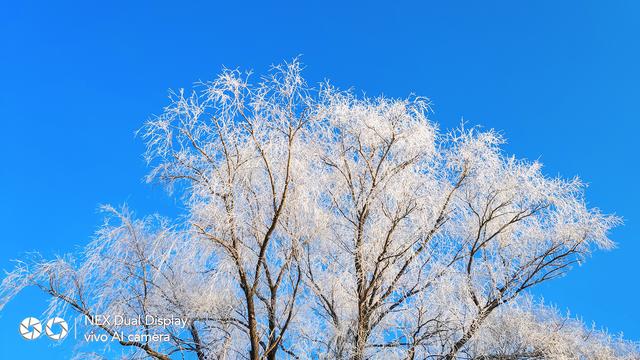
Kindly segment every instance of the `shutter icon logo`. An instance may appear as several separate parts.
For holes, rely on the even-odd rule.
[[[51,319],[46,323],[45,331],[46,335],[53,340],[59,340],[65,337],[68,333],[68,326],[67,322],[63,319],[59,317],[55,317]],[[53,332],[57,324],[57,328],[58,326],[57,332]]]
[[[24,338],[28,340],[32,340],[36,339],[41,335],[42,331],[42,324],[37,318],[33,317],[26,317],[20,324],[19,329],[20,333]]]
[[[55,317],[46,321],[45,332],[46,335],[53,340],[60,340],[67,336],[69,328],[67,323],[63,318]],[[32,317],[27,317],[20,323],[19,330],[21,336],[28,340],[36,340],[42,333],[42,324],[39,319]]]

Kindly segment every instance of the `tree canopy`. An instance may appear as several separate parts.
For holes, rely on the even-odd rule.
[[[126,208],[105,207],[107,220],[83,251],[51,260],[37,258],[21,261],[0,285],[1,306],[27,286],[36,286],[51,296],[49,312],[78,316],[88,331],[126,335],[118,340],[124,354],[159,359],[397,359],[639,359],[638,345],[587,326],[534,299],[527,290],[561,275],[588,257],[593,250],[614,247],[607,234],[621,219],[586,206],[583,184],[579,180],[545,176],[539,163],[508,156],[501,147],[505,140],[497,131],[463,126],[444,131],[429,119],[430,101],[414,96],[402,99],[360,97],[325,83],[310,87],[301,76],[301,64],[295,59],[256,79],[248,73],[225,69],[215,81],[198,83],[192,92],[176,91],[162,114],[147,121],[139,132],[147,147],[145,155],[150,167],[148,182],[159,182],[184,203],[185,213],[175,220],[154,216],[138,219]],[[112,324],[95,321],[105,314],[127,318],[179,318],[184,322],[170,323]],[[161,334],[163,340],[131,338],[127,334]]]

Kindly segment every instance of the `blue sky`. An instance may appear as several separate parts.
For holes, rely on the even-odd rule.
[[[508,139],[507,151],[522,157],[542,160],[549,175],[580,176],[590,185],[587,192],[589,204],[625,217],[625,225],[612,233],[619,246],[613,251],[596,253],[592,259],[566,277],[541,286],[535,292],[550,302],[631,339],[640,340],[639,282],[640,226],[638,150],[640,83],[640,3],[635,1],[455,1],[375,2],[320,1],[305,5],[292,2],[219,3],[200,1],[89,2],[5,1],[0,8],[0,124],[2,128],[0,178],[0,268],[11,269],[10,260],[35,249],[48,256],[69,252],[86,243],[101,220],[96,210],[100,203],[128,204],[140,214],[155,212],[174,216],[181,208],[158,187],[141,182],[147,169],[142,159],[143,143],[133,135],[143,122],[166,105],[168,88],[189,87],[193,82],[212,78],[223,65],[263,71],[271,64],[302,54],[308,80],[314,83],[327,78],[340,87],[352,87],[369,95],[407,96],[410,92],[429,97],[435,104],[433,118],[444,128],[455,126],[463,116],[468,122],[502,130]],[[44,299],[35,291],[26,291],[0,313],[0,358],[32,358],[67,359],[71,341],[51,348],[49,340],[23,341],[16,330],[20,319],[43,311]]]

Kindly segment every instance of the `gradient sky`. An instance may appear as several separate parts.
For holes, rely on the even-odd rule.
[[[179,214],[180,206],[157,186],[142,183],[146,168],[141,156],[144,144],[133,133],[147,119],[167,104],[167,89],[188,87],[196,81],[214,78],[222,65],[264,72],[269,65],[301,54],[310,83],[330,78],[334,84],[371,95],[405,96],[412,93],[429,97],[434,103],[433,119],[448,129],[462,120],[502,130],[509,141],[506,150],[520,157],[541,160],[549,175],[580,176],[588,185],[588,204],[625,217],[625,225],[612,232],[618,249],[595,253],[592,259],[563,278],[534,290],[548,302],[630,339],[640,340],[639,288],[640,214],[638,143],[640,106],[640,1],[393,1],[381,2],[317,1],[304,6],[293,2],[218,3],[201,1],[132,1],[84,2],[9,0],[0,3],[0,231],[0,268],[11,269],[11,261],[34,249],[48,256],[70,252],[87,243],[102,219],[96,208],[101,203],[127,204],[140,215],[156,212],[166,215]],[[0,312],[0,359],[68,359],[72,340],[52,348],[50,340],[25,341],[18,335],[18,324],[25,316],[38,315],[46,308],[43,295],[29,289]]]

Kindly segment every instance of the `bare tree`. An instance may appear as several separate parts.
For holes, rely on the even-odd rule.
[[[305,134],[310,118],[311,105],[298,61],[276,68],[253,89],[238,71],[225,71],[218,80],[203,85],[203,92],[186,97],[180,92],[162,116],[145,124],[144,135],[148,142],[148,157],[150,162],[158,161],[149,179],[159,178],[170,183],[181,180],[187,188],[189,220],[197,236],[209,241],[221,250],[235,269],[234,283],[242,292],[243,309],[229,320],[246,328],[250,345],[250,359],[274,359],[279,349],[285,349],[284,338],[293,316],[302,278],[297,259],[299,245],[310,235],[299,207],[309,203],[305,184],[308,180],[307,155],[309,148]]]
[[[120,211],[106,206],[107,221],[97,233],[96,238],[84,249],[79,258],[69,256],[49,261],[34,259],[19,262],[17,268],[5,278],[2,284],[3,300],[7,300],[26,286],[36,286],[52,297],[48,315],[67,313],[78,315],[77,324],[90,332],[104,333],[121,345],[133,356],[144,355],[158,359],[170,359],[173,353],[195,353],[198,359],[204,359],[209,354],[227,354],[233,329],[223,322],[203,326],[203,321],[224,316],[235,307],[235,300],[222,269],[210,270],[216,265],[214,249],[206,243],[190,241],[183,232],[169,226],[166,220],[154,217],[134,221],[126,208]],[[155,318],[184,318],[185,324],[158,325],[149,322],[135,323],[116,322],[115,318],[128,319],[144,319],[148,316]],[[207,331],[205,336],[200,334],[201,329]]]
[[[253,86],[250,75],[227,69],[213,82],[199,83],[194,92],[177,91],[161,115],[147,122],[141,130],[151,168],[148,181],[160,181],[185,202],[186,214],[175,222],[132,219],[127,211],[108,210],[120,223],[106,224],[77,260],[67,258],[23,262],[7,276],[0,288],[5,303],[26,286],[37,286],[52,297],[50,312],[70,311],[87,321],[86,330],[113,336],[120,333],[150,335],[134,341],[127,336],[118,341],[129,355],[165,359],[193,356],[199,359],[235,358],[262,359],[290,358],[365,359],[563,359],[638,358],[636,345],[584,327],[580,322],[557,315],[551,308],[528,300],[527,289],[563,274],[597,248],[613,247],[606,234],[620,219],[586,207],[581,181],[545,177],[540,164],[509,157],[500,149],[504,140],[497,132],[463,127],[445,132],[428,119],[429,103],[426,99],[360,98],[322,83],[314,90],[304,82],[299,61],[276,66]],[[164,324],[106,324],[99,321],[101,314],[116,314],[122,317],[180,318],[183,322]]]
[[[428,103],[420,98],[401,101],[388,99],[364,100],[328,88],[322,91],[316,142],[320,198],[318,205],[323,211],[321,224],[328,224],[321,240],[308,246],[306,270],[308,281],[331,328],[336,357],[347,355],[355,360],[372,356],[383,348],[404,348],[412,359],[420,347],[429,354],[439,353],[446,359],[454,359],[494,310],[534,285],[561,275],[574,263],[582,260],[592,247],[610,248],[612,244],[605,234],[619,219],[585,208],[580,181],[547,178],[540,172],[540,165],[505,156],[498,147],[503,141],[496,132],[462,129],[440,134],[434,124],[426,119]],[[450,320],[438,312],[430,316],[422,310],[434,303],[428,298],[440,291],[459,296],[458,310]],[[420,319],[404,331],[400,333],[398,325],[408,319]],[[429,344],[444,333],[447,341],[436,349]],[[452,308],[440,310],[451,313]]]

